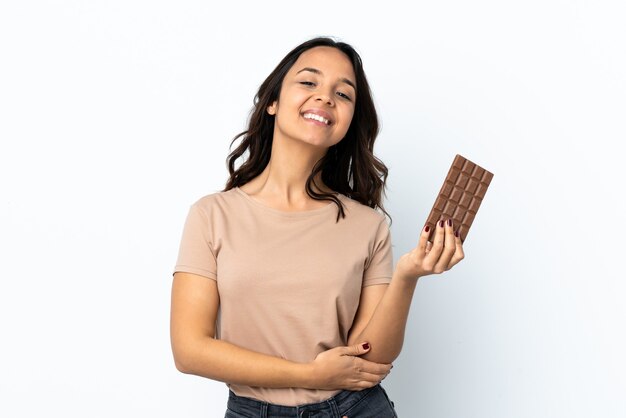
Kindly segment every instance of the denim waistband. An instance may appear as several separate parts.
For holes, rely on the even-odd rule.
[[[260,418],[274,417],[297,418],[308,418],[320,413],[324,412],[333,417],[340,417],[340,410],[344,411],[350,408],[373,391],[381,391],[380,383],[374,387],[358,391],[349,391],[345,390],[326,400],[316,403],[293,406],[288,406],[278,405],[245,397],[241,397],[229,390],[228,408],[235,411],[245,408],[245,410],[254,414]]]

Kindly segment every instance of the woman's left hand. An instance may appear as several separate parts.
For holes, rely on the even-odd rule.
[[[408,253],[403,255],[399,260],[396,267],[397,273],[403,277],[416,279],[423,276],[434,274],[439,274],[450,269],[464,258],[464,253],[459,231],[454,232],[454,227],[452,219],[447,220],[442,220],[437,223],[435,232],[432,243],[427,240],[431,229],[426,225],[422,230],[417,247]]]

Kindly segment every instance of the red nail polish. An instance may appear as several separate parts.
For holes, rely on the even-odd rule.
[[[430,230],[430,228],[427,224],[424,229],[427,234]]]
[[[449,219],[448,221],[448,225],[451,226],[452,226],[452,222],[453,223],[452,219]]]
[[[454,232],[455,236],[458,237],[459,237],[459,231],[458,230]]]
[[[368,343],[363,343],[365,344],[362,344],[363,349],[368,350],[370,347]]]
[[[442,219],[440,222],[439,220],[439,225],[440,227],[444,227],[444,222]]]

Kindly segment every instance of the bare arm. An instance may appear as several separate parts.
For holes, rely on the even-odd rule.
[[[362,357],[370,361],[393,362],[399,355],[403,344],[406,326],[410,305],[417,280],[407,281],[400,279],[395,273],[389,286],[381,285],[369,286],[363,289],[357,318],[362,317],[360,329],[353,327],[354,333],[349,334],[348,345],[359,339],[365,338],[372,343],[372,350]],[[368,322],[364,323],[366,315],[370,315]],[[355,325],[359,325],[355,320]]]
[[[184,373],[197,375],[224,382],[253,386],[272,388],[296,387],[314,389],[364,388],[372,386],[380,381],[388,372],[391,365],[380,365],[355,357],[368,351],[357,347],[339,347],[322,353],[311,363],[298,363],[248,350],[225,341],[215,339],[215,327],[219,302],[219,296],[216,281],[194,274],[178,272],[174,276],[172,288],[170,327],[172,349],[177,369]]]
[[[366,340],[372,342],[372,349],[362,357],[368,360],[383,363],[391,363],[397,358],[401,351],[403,343],[408,315],[415,288],[419,277],[431,274],[438,274],[449,269],[463,259],[464,255],[460,238],[454,235],[452,224],[439,225],[438,223],[432,248],[427,244],[428,230],[422,230],[419,242],[416,248],[409,253],[400,258],[390,284],[386,286],[368,286],[363,290],[356,318],[348,339],[348,345],[357,340]]]

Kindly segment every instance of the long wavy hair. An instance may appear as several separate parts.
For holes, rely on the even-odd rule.
[[[374,143],[379,131],[378,118],[367,79],[364,72],[361,58],[351,45],[327,37],[317,37],[300,44],[287,54],[261,85],[254,99],[248,122],[248,129],[239,134],[231,141],[230,148],[237,139],[242,138],[240,145],[227,156],[227,164],[230,175],[223,192],[243,185],[262,173],[269,162],[272,148],[275,117],[267,113],[266,109],[279,98],[284,77],[302,53],[314,47],[323,46],[336,48],[344,53],[351,61],[356,78],[356,96],[353,116],[349,129],[342,140],[328,149],[326,154],[315,165],[306,182],[306,192],[312,199],[332,201],[338,206],[337,222],[346,216],[342,202],[333,194],[315,192],[311,186],[316,175],[321,171],[322,181],[331,189],[372,208],[379,209],[391,220],[383,205],[388,169],[373,153]],[[248,150],[249,157],[239,168],[235,169],[235,161]]]

